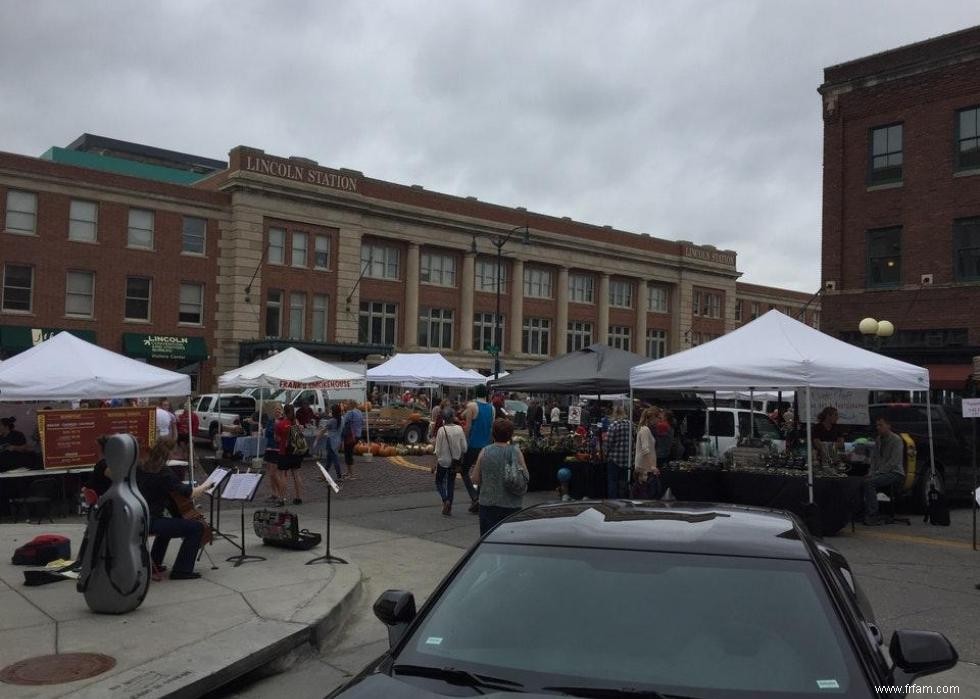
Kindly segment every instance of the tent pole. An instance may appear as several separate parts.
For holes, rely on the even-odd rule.
[[[931,391],[928,387],[926,391],[927,415],[927,425],[929,444],[930,466],[930,488],[935,484],[935,466],[934,445],[932,424],[931,401]],[[926,493],[928,498],[928,489]]]
[[[713,410],[712,417],[717,420],[718,413],[717,412],[718,408],[717,401],[717,389],[713,393]],[[715,433],[715,454],[716,458],[720,458],[720,453],[719,438],[716,428]],[[707,420],[710,434],[711,426],[711,420]],[[737,404],[737,393],[736,395],[736,406]]]
[[[256,428],[256,456],[263,456],[260,452],[260,448],[261,440],[264,435],[264,429],[262,425],[263,411],[263,394],[262,389],[259,389],[260,392],[258,418],[258,424]]]
[[[750,386],[750,438],[754,439],[755,435],[754,422],[754,388]]]
[[[188,458],[189,476],[192,488],[195,482],[194,477],[194,438],[193,421],[191,413],[191,396],[185,397],[185,415],[188,420]]]
[[[627,472],[627,485],[631,484],[631,479],[633,468],[633,451],[634,447],[633,432],[633,424],[634,406],[633,389],[631,384],[629,395],[629,418],[630,424]]]
[[[806,385],[806,416],[807,448],[808,491],[810,504],[814,504],[813,479],[812,442],[811,400],[810,386]]]

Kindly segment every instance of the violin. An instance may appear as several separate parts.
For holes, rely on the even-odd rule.
[[[213,542],[213,532],[203,513],[198,510],[191,498],[183,495],[176,491],[171,491],[169,495],[173,502],[180,517],[188,520],[201,522],[203,526],[202,545],[206,545]]]

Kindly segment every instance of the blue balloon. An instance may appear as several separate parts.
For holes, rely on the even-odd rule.
[[[566,467],[563,467],[558,470],[557,475],[559,482],[565,483],[570,481],[572,477],[572,473],[570,469]]]

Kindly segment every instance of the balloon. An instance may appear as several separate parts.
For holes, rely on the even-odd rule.
[[[570,469],[566,467],[563,467],[558,470],[557,475],[559,482],[566,483],[571,480],[572,474]]]

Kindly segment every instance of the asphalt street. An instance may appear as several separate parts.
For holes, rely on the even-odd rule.
[[[384,651],[387,645],[385,628],[372,615],[371,604],[387,588],[411,589],[421,602],[478,536],[477,518],[462,511],[449,518],[442,517],[434,487],[417,492],[349,498],[343,490],[334,500],[334,548],[359,563],[365,574],[364,591],[357,610],[342,633],[316,656],[304,658],[284,673],[265,678],[250,678],[226,690],[223,697],[253,698],[287,694],[293,699],[324,696]],[[961,687],[961,696],[980,696],[980,633],[980,591],[973,586],[980,581],[980,553],[972,551],[970,509],[954,510],[952,527],[934,527],[913,516],[911,525],[863,526],[826,540],[846,555],[873,605],[886,639],[896,627],[941,630],[952,640],[960,654],[961,664],[949,673],[924,679],[921,684],[955,684]],[[322,505],[311,504],[300,507],[301,516],[309,516],[312,529]],[[552,493],[530,493],[528,503],[552,499]],[[415,469],[428,480],[427,469],[416,464]],[[378,468],[388,469],[392,464],[378,464]],[[461,484],[457,484],[457,497],[461,498]]]

